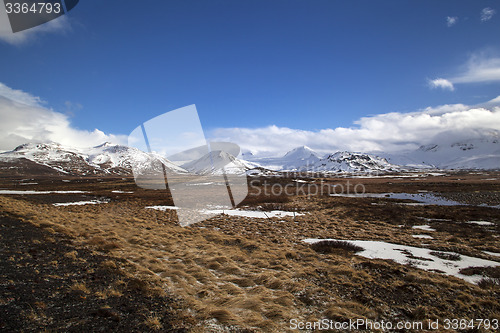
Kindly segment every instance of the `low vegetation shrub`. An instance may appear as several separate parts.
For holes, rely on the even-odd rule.
[[[364,250],[365,249],[348,241],[338,240],[324,240],[312,244],[311,247],[316,252],[325,254],[328,253],[332,253],[336,252],[340,249],[343,250],[356,253]]]
[[[478,282],[478,286],[483,289],[489,289],[497,287],[500,287],[500,279],[498,278],[491,278],[487,277],[482,279]]]
[[[461,256],[459,254],[453,253],[448,253],[436,251],[431,251],[430,254],[439,258],[446,260],[454,261],[458,261],[461,260]]]
[[[494,266],[473,266],[475,267],[470,267],[464,268],[459,271],[459,273],[467,276],[478,275],[480,275],[491,278],[495,278],[500,279],[500,266],[492,267]]]

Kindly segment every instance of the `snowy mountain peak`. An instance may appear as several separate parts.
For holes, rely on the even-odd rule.
[[[218,150],[209,153],[196,160],[183,164],[182,167],[190,172],[198,174],[220,174],[224,173],[239,174],[244,173],[248,170],[255,168],[256,164],[239,159],[227,152]]]
[[[104,142],[104,143],[94,147],[95,148],[102,148],[109,147],[118,146],[114,144],[113,144],[110,142]]]
[[[319,157],[319,155],[313,150],[306,146],[301,146],[296,148],[295,148],[288,152],[284,155],[284,158],[299,158],[306,159],[311,157],[312,156]]]
[[[62,149],[62,145],[61,145],[57,143],[26,143],[16,147],[13,151],[19,152],[23,151],[34,150],[39,150],[43,151]]]
[[[428,145],[423,145],[419,147],[419,150],[422,151],[427,151],[427,152],[431,151],[435,151],[440,147],[436,144],[430,144]]]
[[[399,167],[391,164],[384,158],[378,156],[367,154],[342,151],[331,154],[320,160],[311,166],[310,171],[319,172],[364,172],[387,171],[398,171]]]
[[[186,171],[167,160],[159,156],[145,153],[137,149],[118,145],[104,144],[91,148],[79,148],[65,147],[59,144],[53,143],[28,143],[16,147],[14,150],[0,154],[0,160],[6,161],[14,163],[23,159],[32,161],[36,164],[51,168],[60,173],[83,175],[104,175],[111,174],[130,175],[132,172],[132,167],[140,173],[145,174],[149,172],[156,172],[155,168],[161,170],[161,165],[170,170],[180,173],[185,173]]]
[[[283,170],[297,170],[304,166],[313,164],[320,160],[320,156],[313,150],[306,146],[300,146],[286,153],[281,160]]]

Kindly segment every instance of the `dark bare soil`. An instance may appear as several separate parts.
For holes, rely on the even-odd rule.
[[[157,327],[166,332],[185,332],[176,313],[178,306],[177,302],[173,297],[156,295],[147,295],[147,283],[127,276],[119,267],[124,261],[94,253],[88,249],[75,247],[66,235],[53,233],[11,216],[1,215],[0,220],[0,332],[52,330],[70,332],[96,332],[100,331],[125,332],[145,332],[155,328],[147,326],[157,317]]]

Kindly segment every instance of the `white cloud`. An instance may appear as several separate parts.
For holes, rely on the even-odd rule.
[[[32,95],[21,90],[16,90],[11,88],[0,82],[0,96],[2,96],[18,103],[24,104],[35,107],[40,106],[45,102],[38,97]]]
[[[493,17],[496,12],[495,10],[488,7],[485,7],[481,12],[481,21],[484,22],[489,20]]]
[[[452,27],[454,25],[458,22],[458,17],[451,17],[449,15],[446,19],[448,28],[449,27]]]
[[[67,115],[55,111],[42,106],[42,102],[39,97],[34,96],[20,90],[14,90],[0,83],[0,151],[10,150],[21,144],[29,142],[56,142],[65,145],[79,147],[86,147],[98,145],[107,141],[118,143],[122,143],[126,142],[126,136],[107,134],[97,129],[92,131],[80,130],[73,127],[70,122]]]
[[[430,87],[433,88],[441,88],[441,89],[453,91],[454,89],[454,88],[453,84],[449,81],[445,79],[441,78],[436,78],[438,79],[430,80],[428,81]]]
[[[56,19],[52,20],[48,22],[30,29],[15,33],[13,33],[8,25],[7,17],[0,17],[0,21],[3,21],[0,27],[0,41],[3,41],[12,45],[21,45],[33,40],[38,36],[43,34],[56,33],[64,33],[71,29],[71,26],[66,16],[61,16]],[[7,23],[7,26],[4,25]],[[0,10],[1,12],[1,5]]]
[[[359,151],[380,151],[391,152],[407,149],[415,149],[422,145],[433,143],[442,133],[461,133],[465,137],[473,133],[487,129],[500,130],[500,102],[499,97],[487,103],[488,107],[472,107],[460,104],[445,105],[409,113],[402,113],[396,112],[364,117],[355,122],[355,126],[347,128],[343,127],[313,131],[309,131],[273,126],[258,128],[223,128],[215,130],[209,134],[212,140],[233,142],[238,144],[244,149],[263,156],[270,155],[282,154],[298,146],[305,145],[324,153],[340,150]]]
[[[451,83],[470,83],[485,82],[500,81],[500,57],[494,57],[488,56],[480,53],[472,55],[466,64],[464,65],[465,69],[462,73],[450,79]]]
[[[489,108],[489,107],[500,106],[500,96],[497,97],[485,103],[481,104],[481,106]]]
[[[457,84],[472,83],[483,83],[500,82],[500,57],[482,52],[471,55],[469,59],[454,76],[447,78],[439,78],[428,81],[429,87],[434,88],[440,88],[450,90],[454,90],[454,86]]]
[[[458,133],[466,137],[472,133],[476,133],[489,129],[500,131],[500,96],[478,106],[471,106],[456,104],[431,107],[411,113],[395,112],[360,118],[350,127],[329,128],[312,131],[273,126],[258,128],[222,128],[212,131],[208,136],[214,141],[227,141],[239,144],[243,149],[264,155],[273,155],[282,154],[298,146],[306,145],[323,153],[339,150],[362,151],[381,151],[392,152],[405,149],[414,149],[422,145],[432,143],[446,133]],[[39,98],[19,90],[14,90],[0,83],[0,150],[10,150],[21,144],[28,142],[57,142],[67,146],[84,147],[94,146],[107,141],[125,144],[127,136],[107,134],[97,129],[89,131],[74,128],[66,115],[43,106]]]

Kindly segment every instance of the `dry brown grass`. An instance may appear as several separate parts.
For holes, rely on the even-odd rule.
[[[24,313],[24,315],[28,321],[34,322],[39,325],[46,323],[51,321],[51,318],[47,317],[47,316],[41,308],[34,309],[32,308],[31,310]]]
[[[363,251],[363,248],[352,243],[347,241],[337,240],[326,240],[318,242],[312,244],[311,247],[316,252],[325,254],[330,253],[338,253],[340,249],[340,251],[353,252],[353,253]]]
[[[70,251],[72,252],[67,252],[64,256],[69,259],[76,261],[77,259],[77,252],[75,251]]]
[[[84,298],[91,292],[88,288],[85,283],[75,282],[69,289],[70,293],[82,297],[80,298]]]
[[[257,198],[247,200],[247,206],[268,203],[267,207],[293,208],[299,210],[308,208],[309,213],[303,216],[267,219],[265,220],[219,216],[184,229],[175,223],[172,212],[164,212],[143,208],[151,202],[137,198],[100,205],[63,207],[36,204],[0,196],[0,206],[11,213],[26,217],[30,222],[52,229],[55,238],[59,231],[74,236],[77,241],[129,263],[128,273],[135,276],[128,284],[94,292],[101,298],[119,297],[123,287],[138,290],[146,294],[168,291],[182,298],[190,312],[201,322],[213,319],[224,325],[235,325],[245,328],[252,327],[262,332],[287,331],[289,319],[328,318],[343,320],[354,318],[389,319],[396,313],[403,318],[420,318],[431,314],[441,318],[468,314],[467,310],[456,313],[457,290],[468,297],[461,297],[461,309],[474,308],[476,314],[488,315],[475,305],[491,301],[489,306],[498,309],[498,299],[478,288],[460,280],[380,260],[368,260],[343,251],[322,255],[300,241],[305,238],[376,239],[418,246],[424,241],[412,237],[412,229],[397,226],[402,220],[409,225],[424,223],[416,217],[451,213],[438,210],[430,214],[420,207],[385,205],[373,211],[369,200],[358,200],[355,204],[346,198]],[[437,251],[452,251],[479,256],[485,256],[472,246],[474,239],[468,239],[453,243],[449,242],[453,229],[434,232],[433,248]],[[491,251],[500,250],[494,239],[484,238],[481,245]],[[109,261],[101,265],[105,271],[114,274],[117,262]],[[83,296],[91,292],[80,286],[74,289]],[[150,326],[145,321],[145,325],[154,330],[156,320],[152,314]],[[355,208],[359,210],[355,217],[348,214]]]
[[[150,315],[145,319],[144,324],[149,328],[156,331],[160,330],[164,327],[163,326],[160,319],[161,318],[156,315]]]

